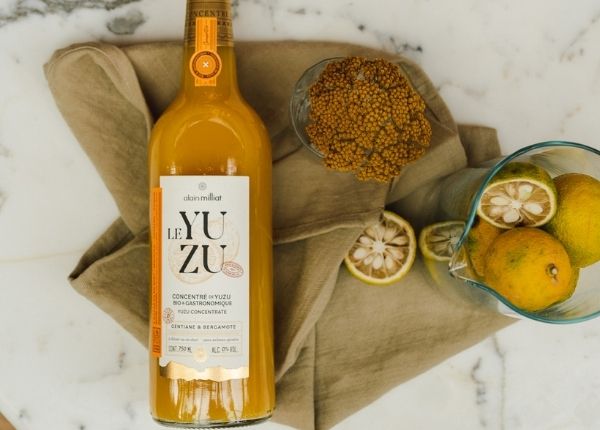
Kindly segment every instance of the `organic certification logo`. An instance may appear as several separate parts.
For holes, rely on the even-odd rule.
[[[174,313],[173,309],[166,307],[163,311],[163,316],[162,314],[163,320],[166,324],[170,324],[174,322],[175,313]]]

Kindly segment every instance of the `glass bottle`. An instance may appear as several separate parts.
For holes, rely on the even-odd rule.
[[[152,267],[150,293],[150,402],[152,417],[162,424],[186,427],[208,427],[250,424],[269,418],[273,412],[275,397],[274,379],[271,211],[271,150],[267,131],[258,116],[243,99],[238,88],[232,35],[231,4],[229,0],[188,0],[183,58],[182,84],[179,93],[155,125],[149,145],[151,250]]]

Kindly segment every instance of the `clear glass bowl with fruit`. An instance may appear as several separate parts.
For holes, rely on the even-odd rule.
[[[420,244],[428,267],[440,291],[493,309],[505,315],[551,323],[571,323],[584,321],[600,315],[600,151],[578,143],[550,141],[523,148],[493,165],[466,169],[451,176],[442,183],[439,206],[439,219],[457,221],[440,223],[421,232]]]

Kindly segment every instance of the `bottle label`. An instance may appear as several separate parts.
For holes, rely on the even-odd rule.
[[[152,190],[152,237],[151,346],[153,355],[158,357],[162,375],[172,379],[195,379],[221,381],[246,378],[249,372],[249,178],[242,176],[160,176],[160,187]]]
[[[196,20],[196,28],[195,51],[190,60],[189,66],[192,74],[195,78],[195,86],[200,87],[200,86],[213,87],[217,85],[217,78],[221,71],[222,67],[222,62],[217,52],[217,19],[208,17],[198,17]]]

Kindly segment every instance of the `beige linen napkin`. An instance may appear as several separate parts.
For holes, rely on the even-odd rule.
[[[385,288],[368,287],[350,276],[340,265],[347,250],[366,226],[376,221],[386,204],[418,225],[431,221],[437,206],[436,185],[444,177],[466,166],[500,155],[494,130],[480,127],[457,127],[442,99],[423,71],[408,59],[365,48],[344,44],[310,42],[249,42],[236,44],[241,92],[266,122],[273,143],[276,330],[276,367],[278,398],[275,420],[302,429],[328,429],[396,385],[415,376],[508,324],[507,319],[467,304],[448,302],[431,288],[423,264],[418,260],[409,275],[396,285]],[[46,66],[46,74],[58,107],[114,197],[122,216],[89,248],[69,278],[74,288],[104,310],[143,343],[147,343],[148,298],[147,186],[146,157],[147,143],[152,124],[174,97],[180,83],[181,44],[153,43],[120,48],[104,44],[84,44],[58,51]],[[353,175],[326,170],[319,159],[303,148],[289,127],[288,102],[295,82],[306,68],[325,58],[347,55],[385,57],[396,61],[427,103],[427,114],[433,129],[432,146],[426,155],[403,171],[391,185],[357,181]]]

